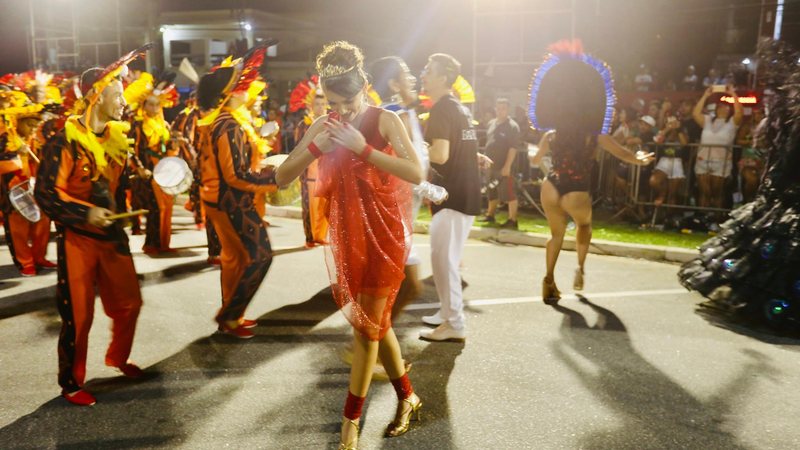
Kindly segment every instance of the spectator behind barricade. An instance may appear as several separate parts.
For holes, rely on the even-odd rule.
[[[739,131],[737,138],[737,145],[742,146],[742,153],[738,164],[740,179],[740,191],[742,195],[741,200],[745,203],[751,202],[754,198],[765,168],[763,154],[761,153],[763,145],[763,139],[762,135],[765,124],[765,120],[763,110],[759,109],[755,109],[750,117],[742,126]]]
[[[661,129],[665,128],[667,117],[675,115],[673,108],[673,104],[669,98],[664,98],[664,100],[660,102],[656,115],[648,114],[656,119],[656,128]]]
[[[644,100],[640,98],[635,98],[631,103],[630,107],[634,114],[629,116],[627,120],[632,121],[646,114],[645,110],[646,104]]]
[[[704,78],[702,83],[704,88],[708,88],[716,84],[722,84],[722,81],[716,69],[712,68],[708,70],[708,75]]]
[[[636,112],[631,108],[623,108],[618,108],[613,121],[616,122],[612,128],[614,130],[612,136],[616,141],[622,145],[627,145],[627,140],[631,135],[630,122],[636,118]]]
[[[688,65],[685,76],[683,78],[681,86],[683,90],[688,91],[695,91],[698,87],[698,77],[695,71],[696,70],[694,65]]]
[[[688,144],[695,144],[699,142],[701,137],[702,129],[693,118],[692,112],[696,101],[688,99],[685,99],[680,102],[676,115],[680,123],[682,128],[688,139]]]
[[[742,120],[743,112],[741,104],[735,91],[729,85],[723,94],[734,99],[733,106],[721,100],[717,103],[714,115],[708,114],[703,114],[703,108],[708,98],[713,92],[713,88],[709,87],[695,106],[693,112],[693,119],[703,128],[695,163],[695,172],[697,176],[699,197],[698,206],[706,207],[722,208],[723,204],[724,185],[725,179],[731,175],[732,165],[732,149],[736,136],[736,130]]]
[[[649,152],[653,150],[654,137],[658,131],[655,119],[648,114],[636,120],[635,125],[630,127],[629,135],[624,141],[624,146],[634,152],[641,150],[645,150]],[[619,161],[616,170],[616,185],[618,188],[629,189],[629,177],[631,164],[625,162]]]
[[[631,129],[631,122],[636,120],[636,112],[631,108],[618,107],[614,119],[615,123],[612,128],[612,138],[621,145],[627,146],[628,138],[632,136]],[[620,161],[616,161],[612,160],[612,164],[608,164],[612,169],[609,171],[605,171],[606,176],[613,180],[611,197],[616,204],[624,203],[624,196],[627,191],[628,184],[627,175],[627,165]],[[605,157],[606,152],[597,152]],[[609,172],[613,172],[613,176],[609,176]]]
[[[660,123],[658,121],[659,114],[661,107],[661,102],[656,99],[652,99],[648,104],[647,111],[642,115],[652,117],[656,122],[656,127],[660,127]]]
[[[649,184],[653,191],[655,197],[654,202],[656,206],[660,206],[666,200],[668,204],[678,204],[682,185],[685,179],[684,163],[684,146],[688,143],[688,138],[681,128],[679,120],[674,116],[669,116],[666,120],[664,128],[655,136],[654,140],[659,146],[657,152],[659,159],[649,180]]]
[[[640,92],[647,92],[651,90],[653,83],[653,77],[651,76],[649,68],[645,64],[641,64],[639,72],[635,77],[634,82],[636,86],[636,90]]]

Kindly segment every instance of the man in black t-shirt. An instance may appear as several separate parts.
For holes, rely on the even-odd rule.
[[[445,187],[449,194],[447,200],[431,207],[433,216],[430,224],[431,256],[434,282],[441,305],[439,311],[433,315],[423,317],[423,322],[437,328],[420,332],[420,338],[432,341],[463,341],[465,337],[465,318],[463,310],[463,298],[459,268],[463,249],[475,216],[480,213],[480,185],[478,163],[478,142],[470,111],[451,95],[450,88],[460,74],[460,64],[451,55],[435,54],[430,57],[421,77],[424,90],[434,103],[430,113],[424,138],[430,145],[429,151],[433,184]]]
[[[502,228],[517,229],[517,216],[518,204],[514,184],[514,164],[519,147],[520,133],[519,127],[515,121],[509,117],[510,104],[506,98],[499,98],[496,102],[496,118],[489,122],[487,133],[486,155],[494,162],[493,168],[490,172],[488,193],[489,203],[487,212],[485,217],[479,220],[492,223],[495,221],[494,215],[500,202],[507,203],[509,209],[508,220],[501,225]]]

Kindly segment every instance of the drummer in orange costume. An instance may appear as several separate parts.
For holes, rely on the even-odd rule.
[[[272,254],[266,227],[254,204],[256,194],[277,190],[273,169],[253,170],[253,158],[258,156],[258,143],[251,123],[240,108],[246,104],[249,85],[258,77],[258,70],[263,62],[266,47],[260,47],[250,51],[243,61],[227,61],[213,72],[202,77],[198,90],[198,102],[199,108],[212,111],[197,124],[201,127],[207,127],[200,149],[201,155],[202,196],[208,218],[215,227],[222,245],[221,260],[221,279],[222,305],[216,317],[221,332],[243,339],[254,337],[254,333],[249,329],[257,325],[255,321],[244,319],[244,313],[270,267]]]
[[[128,178],[127,156],[130,144],[127,137],[130,125],[120,121],[125,104],[122,85],[118,78],[128,62],[145,51],[147,46],[125,56],[105,69],[88,69],[81,77],[81,89],[89,106],[83,115],[69,117],[64,130],[49,141],[44,150],[35,192],[37,202],[57,225],[58,268],[57,303],[63,326],[58,340],[59,372],[58,380],[64,397],[73,404],[87,406],[95,403],[95,398],[83,388],[85,376],[89,332],[93,318],[95,291],[99,292],[104,311],[112,320],[112,339],[105,357],[105,364],[118,369],[125,376],[133,378],[142,376],[142,370],[128,360],[142,300],[138,282],[126,235],[120,224],[109,219],[114,212],[124,211],[126,185]]]
[[[37,175],[39,151],[35,138],[36,131],[40,123],[42,106],[29,104],[25,106],[4,110],[8,112],[14,110],[18,112],[5,115],[11,119],[6,127],[7,131],[0,140],[0,152],[15,152],[19,155],[20,165],[19,169],[2,175],[0,182],[0,208],[3,214],[8,246],[14,263],[24,277],[37,275],[37,268],[55,269],[56,265],[45,258],[50,231],[50,219],[44,215],[30,220],[11,207],[9,196],[11,189],[18,186],[25,187]]]
[[[318,161],[314,160],[304,171],[301,176],[302,217],[307,247],[326,244],[328,229],[328,223],[325,215],[327,208],[327,199],[316,195],[316,182],[318,175]],[[315,119],[327,113],[328,103],[320,86],[317,75],[303,81],[296,86],[291,95],[289,109],[291,113],[305,108],[306,116],[297,126],[295,130],[295,142],[299,143],[302,138]]]
[[[145,242],[142,250],[148,254],[175,251],[169,247],[171,237],[172,211],[175,197],[164,192],[151,177],[147,177],[162,158],[166,156],[177,156],[179,151],[176,140],[171,139],[170,125],[164,119],[163,108],[175,106],[178,96],[173,84],[175,73],[165,73],[156,81],[150,74],[143,72],[140,77],[125,89],[125,99],[136,112],[135,119],[131,134],[135,141],[135,150],[134,165],[144,169],[144,179],[140,171],[140,178],[134,184],[133,195],[138,197],[137,205],[148,210]]]
[[[189,199],[185,205],[186,209],[193,213],[195,223],[198,229],[204,228],[204,213],[199,195],[199,169],[197,165],[197,156],[195,138],[197,121],[200,117],[200,113],[196,106],[196,92],[193,91],[185,103],[185,108],[176,116],[171,125],[172,132],[176,135],[179,148],[179,156],[184,159],[192,170],[193,176],[193,182],[189,191]]]

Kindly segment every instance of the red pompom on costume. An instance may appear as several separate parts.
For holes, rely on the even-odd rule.
[[[370,340],[380,340],[391,326],[391,310],[404,276],[404,265],[408,249],[405,236],[411,233],[410,203],[412,194],[408,183],[361,159],[349,149],[339,147],[319,158],[319,174],[316,195],[328,199],[327,218],[330,224],[330,246],[326,248],[326,261],[336,303],[354,328]],[[394,150],[380,134],[378,124],[382,108],[367,106],[358,128],[375,152],[394,154]]]

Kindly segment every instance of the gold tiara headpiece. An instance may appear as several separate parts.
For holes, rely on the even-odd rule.
[[[356,65],[350,67],[346,67],[337,65],[330,64],[323,67],[320,73],[320,77],[323,78],[337,77],[345,74],[351,71],[356,69]]]

